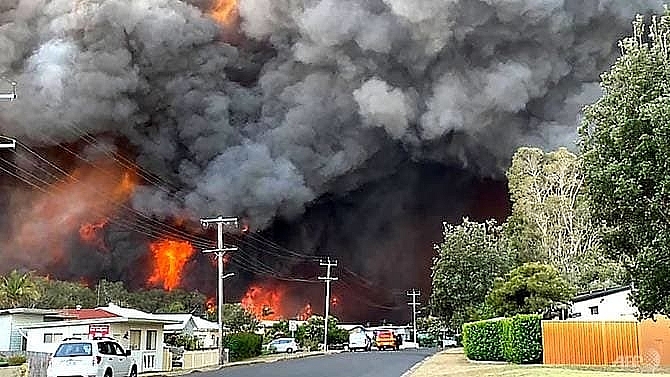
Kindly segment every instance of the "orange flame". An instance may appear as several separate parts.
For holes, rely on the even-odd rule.
[[[238,16],[238,11],[237,0],[216,0],[213,8],[211,12],[212,18],[218,22],[227,26],[234,24],[237,20]]]
[[[247,291],[241,301],[241,303],[244,309],[253,314],[259,319],[266,320],[277,320],[281,319],[282,308],[281,304],[284,294],[283,290],[280,288],[269,288],[256,285],[252,285]]]
[[[150,248],[153,258],[153,272],[147,282],[154,285],[161,284],[165,290],[171,290],[177,287],[180,283],[182,278],[183,268],[190,258],[194,253],[194,248],[190,243],[185,241],[161,240],[151,244]]]
[[[313,314],[311,304],[309,303],[305,305],[305,306],[300,312],[297,316],[297,319],[301,321],[305,321],[312,317]]]
[[[44,258],[44,252],[49,252],[47,260],[59,261],[65,253],[67,242],[73,234],[79,234],[83,241],[91,240],[96,245],[95,235],[101,228],[94,225],[105,222],[121,205],[129,200],[137,185],[137,177],[133,171],[124,169],[109,161],[94,161],[95,166],[85,166],[77,168],[65,179],[51,185],[46,193],[26,192],[17,194],[16,207],[7,212],[14,214],[15,231],[8,248],[18,251],[13,256],[29,266],[36,262],[35,253]]]
[[[94,246],[99,250],[109,251],[109,250],[102,236],[102,231],[109,221],[107,219],[103,219],[95,222],[91,223],[82,224],[79,229],[80,239],[84,242]]]
[[[211,297],[212,298],[208,298],[205,304],[206,312],[210,314],[210,315],[214,313],[217,309],[215,298]]]

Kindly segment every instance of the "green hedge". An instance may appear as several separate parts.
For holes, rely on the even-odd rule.
[[[471,360],[494,361],[501,361],[505,359],[502,350],[502,320],[498,319],[489,320],[467,323],[463,325],[463,343],[465,355]]]
[[[526,315],[522,314],[509,318],[481,321],[463,324],[463,339],[464,351],[467,357],[472,360],[491,361],[506,361],[519,364],[524,363],[537,363],[542,361],[542,350],[541,315]]]
[[[505,356],[507,361],[519,364],[532,363],[540,363],[542,360],[542,336],[541,321],[542,317],[539,315],[529,315],[519,314],[507,320],[509,324],[509,330],[505,339],[508,351]]]
[[[229,348],[229,356],[231,361],[237,361],[261,355],[262,349],[262,336],[252,333],[236,333],[225,336],[223,342],[224,348]]]

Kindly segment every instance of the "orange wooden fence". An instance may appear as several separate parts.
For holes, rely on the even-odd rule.
[[[543,321],[542,325],[543,345],[543,360],[544,364],[567,365],[607,365],[638,366],[643,365],[670,366],[670,320],[664,317],[656,321],[646,320],[641,322],[633,321]]]

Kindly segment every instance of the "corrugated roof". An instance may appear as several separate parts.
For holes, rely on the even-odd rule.
[[[86,319],[107,318],[116,317],[120,317],[115,314],[99,308],[95,309],[66,309],[60,310],[60,313],[66,316],[81,320]]]

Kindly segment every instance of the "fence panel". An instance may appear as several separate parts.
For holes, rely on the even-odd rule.
[[[50,355],[50,353],[36,352],[32,352],[28,351],[30,352],[26,352],[26,358],[28,363],[29,373],[29,377],[46,377],[46,372]]]
[[[543,335],[543,362],[547,364],[570,365],[637,365],[639,358],[638,322],[624,321],[601,322],[589,321],[543,321],[542,325]]]

